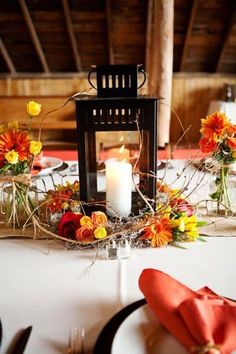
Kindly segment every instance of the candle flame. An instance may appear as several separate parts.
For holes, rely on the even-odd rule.
[[[118,151],[120,152],[118,153],[123,153],[125,149],[125,145],[122,145]]]

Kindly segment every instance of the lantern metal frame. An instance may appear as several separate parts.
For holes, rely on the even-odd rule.
[[[80,199],[86,203],[95,202],[99,202],[105,199],[105,193],[98,191],[97,171],[96,150],[96,132],[138,131],[142,136],[142,146],[138,167],[141,173],[139,185],[142,193],[149,198],[153,198],[156,194],[156,180],[149,174],[157,171],[157,111],[158,99],[146,96],[130,97],[107,97],[85,96],[78,96],[76,99],[77,136],[78,144],[79,173],[80,185]],[[132,211],[135,212],[143,206],[143,200],[141,201],[137,192],[132,192]],[[117,75],[116,69],[114,74]]]

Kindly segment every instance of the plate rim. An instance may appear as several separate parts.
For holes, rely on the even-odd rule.
[[[144,299],[138,300],[128,305],[119,311],[113,316],[111,318],[105,325],[101,331],[97,339],[94,347],[93,354],[111,354],[112,344],[116,333],[120,326],[123,322],[129,315],[140,307],[141,307],[147,304],[146,298],[142,298]]]
[[[49,156],[42,156],[41,160],[44,161],[42,160],[53,159],[58,161],[58,163],[53,166],[44,168],[38,173],[34,176],[42,176],[49,173],[49,172],[54,170],[58,168],[63,165],[63,160],[57,157]]]

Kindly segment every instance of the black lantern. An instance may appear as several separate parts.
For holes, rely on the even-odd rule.
[[[100,186],[99,179],[102,179],[104,168],[104,160],[113,157],[111,152],[117,152],[120,146],[125,147],[125,151],[130,153],[129,158],[134,165],[137,158],[137,154],[141,154],[138,163],[138,169],[141,173],[136,176],[138,185],[143,194],[149,198],[153,198],[156,193],[156,180],[150,175],[157,170],[157,143],[156,139],[157,105],[157,99],[152,97],[144,96],[138,96],[137,78],[139,72],[143,72],[140,66],[134,65],[112,65],[110,66],[98,66],[95,68],[97,83],[97,96],[81,96],[76,99],[76,106],[79,167],[80,189],[80,197],[83,202],[99,202],[105,199],[106,188],[105,185]],[[144,206],[142,199],[137,191],[133,190],[132,195],[132,211],[136,211]],[[140,135],[142,138],[142,146],[140,146]],[[90,82],[91,71],[88,78]],[[123,135],[126,137],[122,140]]]

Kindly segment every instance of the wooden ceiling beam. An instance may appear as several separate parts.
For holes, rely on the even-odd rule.
[[[77,43],[75,35],[73,28],[70,11],[69,7],[68,0],[62,0],[62,2],[63,10],[67,28],[67,31],[69,36],[73,54],[76,67],[77,71],[82,71],[81,57],[79,52]]]
[[[192,32],[193,23],[195,18],[198,2],[198,0],[193,0],[193,2],[190,17],[186,34],[183,48],[181,60],[180,65],[180,72],[183,71],[187,56],[187,51],[189,42]]]
[[[228,42],[231,32],[232,29],[235,23],[234,22],[234,15],[236,7],[235,3],[231,10],[231,20],[227,23],[229,23],[225,32],[225,37],[222,43],[222,47],[221,47],[217,63],[216,62],[216,67],[215,71],[216,73],[219,72],[224,58],[224,56]]]
[[[14,65],[6,48],[1,38],[0,39],[0,52],[5,61],[8,68],[11,74],[15,74],[16,72],[15,66]]]
[[[114,48],[112,42],[112,28],[111,11],[111,7],[110,0],[106,0],[106,11],[107,25],[108,43],[109,59],[109,63],[110,65],[114,65],[115,63]]]
[[[35,29],[35,27],[31,18],[29,11],[25,2],[25,0],[18,0],[23,16],[29,31],[33,44],[37,53],[44,72],[49,73],[49,68],[43,51],[39,38]]]

